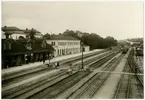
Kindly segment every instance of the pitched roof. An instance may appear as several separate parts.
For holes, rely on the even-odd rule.
[[[21,29],[26,33],[30,33],[32,30],[32,29]],[[38,31],[39,30],[33,29],[33,31],[33,32],[38,33],[42,33]]]
[[[12,26],[11,27],[5,26],[3,28],[2,26],[2,31],[5,32],[7,32],[12,34],[16,33],[17,34],[27,34],[31,33],[32,29],[20,29],[16,27]],[[41,36],[42,35],[41,32],[37,31],[39,30],[33,29],[33,32],[35,32],[35,35],[40,35]]]
[[[11,27],[4,26],[3,28],[2,26],[2,31],[4,32],[15,33],[24,34],[23,30],[22,30],[18,28],[13,26]]]
[[[84,48],[85,47],[89,47],[89,46],[83,43]]]
[[[79,40],[71,36],[58,35],[53,35],[49,37],[51,38],[47,40]]]
[[[22,29],[24,32],[24,33],[29,34],[32,32],[32,29],[24,29],[26,30]],[[34,31],[35,35],[39,35],[42,36],[41,32],[37,31],[39,30],[33,29],[33,33]]]
[[[8,31],[20,31],[22,30],[18,28],[13,26],[11,27],[4,26],[3,28],[2,26],[2,31],[5,31],[3,32]]]
[[[30,50],[28,50],[27,45],[28,41],[27,43],[27,40],[13,40],[15,41],[11,42],[12,43],[11,50],[3,50],[2,48],[2,50],[6,55],[13,54],[20,54],[21,53],[22,54],[29,53],[44,52],[53,52],[54,50],[54,49],[51,45],[46,43],[46,47],[44,48],[43,49],[42,44],[43,40],[38,40],[37,42],[37,40],[34,42],[33,42]],[[2,39],[2,44],[7,41],[6,39]]]

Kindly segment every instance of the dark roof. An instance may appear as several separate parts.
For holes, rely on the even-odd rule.
[[[30,33],[32,30],[32,29],[24,29],[26,30],[22,29],[25,33]],[[33,32],[38,33],[42,33],[38,31],[39,30],[33,29],[33,31]]]
[[[3,28],[2,26],[2,31],[6,32],[9,31],[22,31],[22,30],[18,28],[13,26],[11,27],[4,26]]]
[[[71,36],[58,35],[54,35],[50,36],[50,39],[48,40],[79,40]]]
[[[2,29],[3,32],[8,32],[12,33],[12,34],[17,32],[17,34],[28,34],[32,32],[32,29],[33,29],[33,32],[35,32],[35,34],[40,35],[42,35],[41,32],[37,31],[39,30],[34,29],[33,28],[31,29],[20,29],[16,27],[13,26],[9,27],[6,26],[2,27]]]
[[[3,50],[4,54],[6,55],[21,54],[33,53],[46,52],[50,52],[50,53],[54,51],[54,48],[50,45],[45,42],[46,44],[46,48],[42,48],[42,42],[44,42],[44,40],[37,40],[39,41],[35,40],[36,41],[32,43],[32,47],[30,48],[33,48],[29,50],[26,45],[27,45],[27,44],[29,40],[14,40],[14,42],[11,42],[11,46],[12,44],[11,49],[12,50]],[[8,41],[6,39],[2,39],[2,44],[6,41]]]
[[[4,26],[3,28],[2,26],[2,31],[6,33],[4,34],[15,34],[13,33],[20,34],[25,34],[22,30],[16,27],[10,27]]]
[[[32,32],[32,29],[26,29],[24,30],[23,28],[24,33],[29,34]],[[42,35],[41,32],[37,31],[39,30],[33,29],[33,31],[35,34],[36,35]]]
[[[84,44],[83,44],[84,47],[89,46]]]

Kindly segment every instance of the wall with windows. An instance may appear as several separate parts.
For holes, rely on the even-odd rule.
[[[47,43],[51,44],[55,50],[54,55],[55,56],[59,56],[71,54],[79,53],[80,51],[80,40],[47,40]]]
[[[15,39],[19,39],[20,36],[24,36],[22,37],[26,38],[26,34],[11,34],[10,38]]]
[[[10,38],[15,39],[19,39],[20,36],[24,37],[25,39],[27,34],[19,34],[15,33],[17,34],[14,33],[10,35]],[[36,38],[42,38],[42,36],[40,35],[35,35]]]

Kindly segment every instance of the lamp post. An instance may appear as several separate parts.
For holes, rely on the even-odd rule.
[[[83,43],[81,39],[81,44],[82,56],[82,69],[84,69],[83,62]]]
[[[80,43],[82,55],[82,69],[84,69],[83,58],[83,44],[82,39],[82,35],[79,31],[78,35],[81,39]]]

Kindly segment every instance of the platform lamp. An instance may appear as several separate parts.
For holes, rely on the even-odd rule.
[[[83,58],[83,47],[82,36],[84,35],[79,32],[78,35],[79,36],[81,41],[80,42],[81,49],[82,55],[82,69],[84,69]]]

